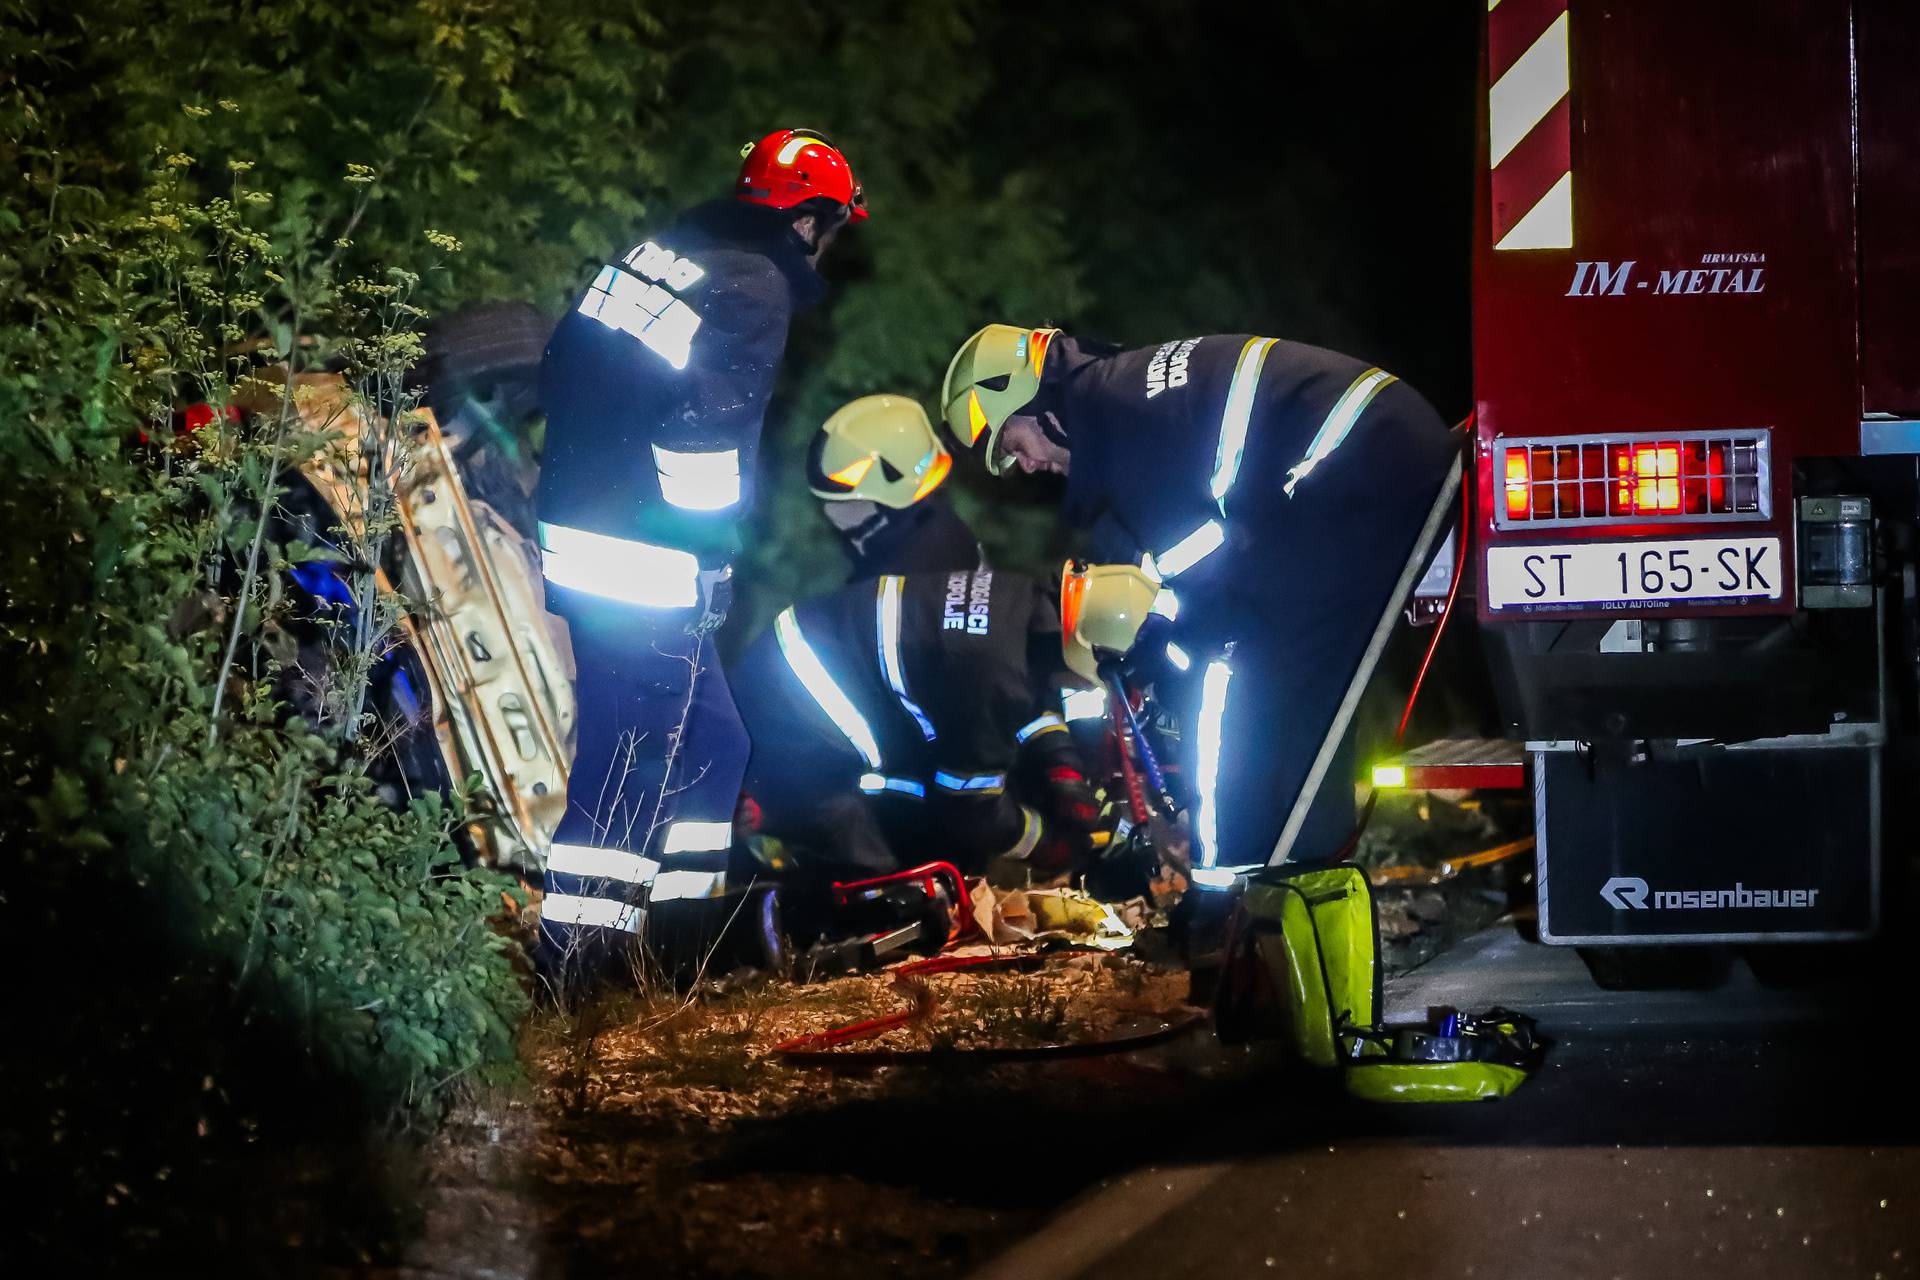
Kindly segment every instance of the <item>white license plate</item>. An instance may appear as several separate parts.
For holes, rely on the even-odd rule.
[[[1487,551],[1487,598],[1491,609],[1580,604],[1600,605],[1658,600],[1779,599],[1783,586],[1780,539],[1774,536],[1656,541],[1494,546]]]

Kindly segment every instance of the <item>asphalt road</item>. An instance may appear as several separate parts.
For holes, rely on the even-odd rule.
[[[1920,1275],[1920,1112],[1901,976],[1886,962],[1872,966],[1885,980],[1870,990],[1848,973],[1823,985],[1781,990],[1762,987],[1742,963],[1719,992],[1609,993],[1595,988],[1575,952],[1531,944],[1504,925],[1480,935],[1387,988],[1388,1020],[1404,1020],[1437,1003],[1475,1010],[1499,1003],[1534,1014],[1554,1043],[1537,1076],[1506,1101],[1446,1106],[1367,1106],[1310,1087],[1262,1088],[1244,1074],[1194,1095],[1190,1137],[1173,1158],[1100,1184],[981,1272],[981,1279],[1290,1276],[1653,1277],[1888,1277]]]

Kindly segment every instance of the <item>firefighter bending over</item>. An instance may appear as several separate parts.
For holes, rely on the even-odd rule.
[[[750,505],[761,421],[795,313],[824,296],[816,262],[843,224],[868,216],[846,158],[817,131],[784,128],[749,146],[732,198],[700,205],[600,270],[552,336],[542,369],[542,397],[549,421],[537,502],[549,605],[569,622],[578,675],[578,748],[570,775],[569,804],[549,855],[542,913],[542,963],[556,982],[592,974],[639,929],[647,897],[696,896],[721,890],[734,806],[749,747],[708,636],[725,615],[737,524]]]
[[[785,610],[741,661],[733,689],[755,744],[746,789],[761,810],[761,830],[796,846],[801,864],[848,876],[881,874],[930,860],[952,860],[970,875],[992,870],[1001,881],[1049,878],[1073,867],[1088,851],[1098,806],[1057,706],[1064,669],[1055,606],[1033,580],[1016,574],[983,571],[888,577],[847,586]]]
[[[939,490],[953,462],[918,402],[908,397],[882,394],[855,399],[829,417],[811,443],[807,463],[810,489],[822,501],[825,515],[842,537],[851,565],[849,581],[869,580],[883,575],[968,571],[985,566],[984,557],[972,531]]]
[[[1191,817],[1196,873],[1264,865],[1274,856],[1344,694],[1458,452],[1456,438],[1421,395],[1389,373],[1332,351],[1265,337],[1214,334],[1116,354],[1083,345],[1058,330],[991,325],[967,340],[950,365],[941,396],[946,424],[997,475],[1011,468],[1064,474],[1069,518],[1125,532],[1142,567],[1067,580],[1063,610],[1080,598],[1066,638],[1116,654],[1109,609],[1121,610],[1135,661],[1154,660],[1182,676],[1160,682],[1180,720],[1193,794]],[[1334,857],[1354,825],[1350,764],[1329,770],[1290,848],[1296,862]],[[1146,628],[1137,600],[1144,589],[1152,602]]]

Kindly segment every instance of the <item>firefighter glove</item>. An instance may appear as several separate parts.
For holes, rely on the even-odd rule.
[[[702,569],[697,576],[699,613],[688,627],[689,634],[704,635],[716,630],[724,622],[731,603],[731,566],[714,569]]]
[[[1049,816],[1056,827],[1067,828],[1082,838],[1089,836],[1099,822],[1099,802],[1090,783],[1078,770],[1070,766],[1057,765],[1048,768],[1046,772],[1049,800]]]

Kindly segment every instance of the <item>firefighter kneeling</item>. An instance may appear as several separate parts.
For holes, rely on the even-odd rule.
[[[747,652],[732,689],[754,744],[745,790],[760,810],[761,831],[794,846],[802,869],[839,878],[874,876],[931,860],[952,861],[966,873],[1014,883],[1051,878],[1074,867],[1088,851],[1098,808],[1070,736],[1055,707],[1064,673],[1054,605],[1034,581],[1016,574],[980,571],[896,576],[851,585],[787,609]]]

